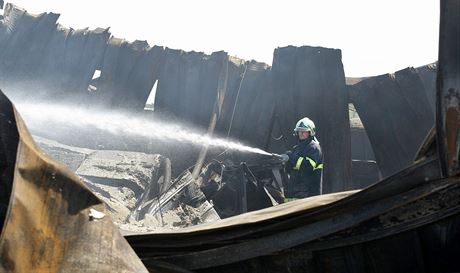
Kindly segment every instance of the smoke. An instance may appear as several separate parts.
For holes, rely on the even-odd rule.
[[[72,130],[84,130],[95,129],[105,131],[112,134],[123,135],[147,138],[148,139],[171,140],[206,146],[213,148],[220,148],[242,152],[268,155],[270,154],[260,149],[247,146],[235,141],[230,141],[223,139],[211,137],[205,134],[200,133],[196,130],[179,125],[157,120],[152,117],[148,119],[143,117],[125,113],[107,110],[98,110],[60,104],[44,103],[16,102],[15,105],[29,128],[45,128],[48,130],[64,130],[69,127]]]

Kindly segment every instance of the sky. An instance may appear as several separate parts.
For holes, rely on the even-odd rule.
[[[198,51],[210,54],[215,51],[223,50],[234,56],[247,60],[256,60],[271,65],[274,49],[290,45],[297,46],[318,46],[341,49],[345,75],[349,77],[360,77],[391,73],[410,66],[416,67],[436,61],[438,53],[439,13],[439,1],[429,0],[315,0],[285,0],[281,1],[261,0],[152,0],[148,1],[88,0],[71,1],[53,0],[5,0],[21,7],[32,13],[52,12],[61,14],[58,22],[62,25],[76,29],[83,28],[110,27],[110,32],[116,37],[130,41],[146,39],[151,46],[155,45],[188,51]]]

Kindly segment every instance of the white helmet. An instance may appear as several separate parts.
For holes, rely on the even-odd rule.
[[[313,121],[306,117],[305,117],[301,119],[296,123],[296,127],[294,129],[294,135],[297,135],[297,132],[300,131],[308,131],[310,132],[310,136],[315,136],[315,125]]]

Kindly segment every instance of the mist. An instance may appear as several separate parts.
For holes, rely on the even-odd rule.
[[[152,115],[146,116],[137,115],[133,113],[124,112],[105,109],[92,109],[84,107],[67,104],[38,101],[22,101],[15,104],[15,105],[26,124],[30,128],[31,132],[50,131],[54,134],[64,134],[70,136],[78,137],[78,134],[85,131],[100,131],[119,136],[138,138],[143,138],[146,140],[158,140],[164,142],[170,142],[172,146],[175,142],[187,143],[198,146],[207,146],[210,148],[219,148],[247,153],[269,155],[269,153],[257,148],[246,146],[237,141],[218,138],[214,138],[195,129],[181,124],[176,124],[160,120]]]

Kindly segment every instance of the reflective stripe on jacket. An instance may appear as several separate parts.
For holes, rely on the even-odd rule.
[[[321,179],[323,167],[322,154],[321,148],[319,143],[315,137],[311,137],[299,142],[299,145],[294,146],[292,152],[289,157],[289,162],[287,166],[288,170],[290,173],[290,181],[289,185],[290,191],[289,197],[295,197],[299,198],[321,194]]]

